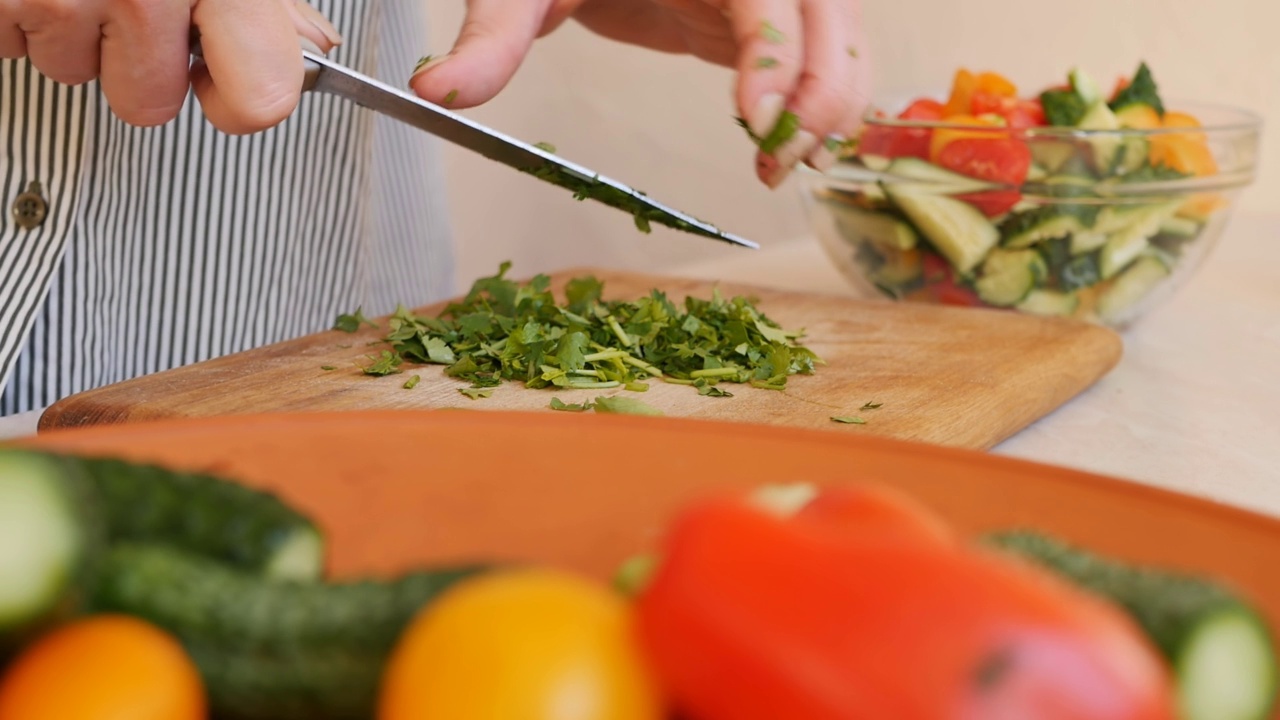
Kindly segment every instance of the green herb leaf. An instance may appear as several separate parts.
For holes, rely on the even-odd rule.
[[[384,350],[379,357],[367,356],[374,360],[373,363],[363,368],[364,374],[374,376],[384,376],[401,372],[399,368],[403,361],[401,357],[389,351]]]
[[[408,379],[404,384],[404,389],[413,389],[420,381],[420,376],[415,374]]]
[[[352,313],[344,314],[340,314],[335,321],[333,328],[334,329],[349,333],[354,333],[358,331],[362,325],[368,324],[371,327],[378,327],[374,323],[367,319],[364,315],[360,306]]]
[[[420,58],[416,63],[411,74],[417,74],[424,67],[433,60],[433,56],[429,54]]]
[[[332,371],[337,369],[337,367],[336,366],[328,365],[324,365],[319,368],[325,371]]]
[[[1165,109],[1156,84],[1148,66],[1143,61],[1140,65],[1133,78],[1115,97],[1108,105],[1114,110],[1119,110],[1130,105],[1141,104],[1150,105],[1162,118],[1165,113]]]
[[[776,58],[765,56],[763,57],[759,57],[755,62],[755,67],[761,69],[768,69],[776,67],[780,64]]]
[[[879,409],[883,406],[883,403],[867,402],[862,406],[861,410],[863,411]]]
[[[771,154],[794,136],[799,129],[800,125],[799,117],[790,110],[784,110],[780,116],[778,121],[768,135],[762,139],[759,145],[759,149],[766,154]]]
[[[859,417],[853,416],[854,417],[846,416],[833,416],[829,419],[837,423],[846,424],[857,424],[859,425],[866,424],[865,420]]]
[[[447,93],[443,99],[443,105],[450,105],[457,99],[459,92],[457,89],[452,89]]]
[[[552,396],[549,406],[552,410],[572,412],[584,412],[593,408],[594,404],[589,402],[587,403],[569,404],[565,403],[558,398]]]
[[[665,415],[662,411],[636,399],[618,396],[608,397],[595,397],[594,408],[596,413],[660,416]]]
[[[492,397],[493,389],[491,388],[459,388],[459,392],[473,400]]]
[[[549,153],[553,153],[553,154],[557,152],[556,146],[551,143],[547,142],[538,142],[534,144],[534,148],[535,147]]]
[[[698,388],[699,395],[711,397],[733,397],[734,395],[730,392],[721,389],[713,385],[703,385]]]
[[[761,35],[765,41],[771,44],[783,44],[786,40],[785,35],[779,30],[768,20],[763,20],[761,27]]]

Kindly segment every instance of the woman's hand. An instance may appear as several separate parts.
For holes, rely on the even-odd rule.
[[[239,134],[257,131],[277,124],[294,111],[301,94],[303,67],[299,44],[326,52],[342,40],[336,31],[317,11],[299,0],[0,0],[0,58],[28,58],[41,73],[56,81],[74,85],[97,79],[113,112],[124,121],[141,127],[163,124],[176,117],[192,86],[209,120],[222,131]],[[199,29],[204,60],[192,64],[190,50],[192,27]]]
[[[834,160],[833,147],[857,130],[864,107],[863,79],[859,72],[860,20],[858,0],[519,0],[469,0],[467,17],[454,50],[421,66],[410,84],[420,96],[455,107],[470,107],[488,101],[506,85],[526,55],[533,40],[550,32],[570,17],[603,36],[665,52],[688,53],[711,62],[735,68],[738,73],[735,93],[738,110],[756,136],[767,137],[786,110],[798,117],[799,129],[773,153],[757,152],[757,175],[772,188],[781,183],[798,161],[825,170]]]

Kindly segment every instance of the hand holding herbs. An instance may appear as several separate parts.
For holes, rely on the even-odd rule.
[[[447,306],[437,317],[420,316],[402,307],[389,319],[385,341],[391,345],[364,368],[365,374],[379,376],[400,373],[402,364],[444,364],[446,375],[470,383],[470,389],[494,388],[504,381],[519,381],[529,388],[648,390],[650,380],[691,386],[706,397],[733,397],[715,385],[724,382],[775,390],[784,390],[789,375],[811,374],[822,359],[797,342],[802,333],[783,329],[743,297],[724,298],[716,290],[710,299],[687,297],[678,305],[659,289],[633,301],[603,300],[603,283],[592,276],[573,278],[564,285],[564,304],[555,297],[545,274],[521,284],[506,277],[511,264],[507,261],[494,276],[478,279],[464,298]],[[368,321],[359,312],[339,317],[334,328],[352,332]],[[466,393],[473,398],[487,395]]]

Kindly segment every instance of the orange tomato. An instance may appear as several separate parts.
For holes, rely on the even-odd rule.
[[[659,694],[633,635],[633,617],[629,602],[608,588],[568,573],[540,568],[492,572],[459,584],[424,609],[405,630],[384,671],[377,717],[381,720],[661,720],[664,716]]]
[[[176,639],[145,621],[122,615],[97,615],[69,623],[38,638],[18,656],[0,681],[0,720],[204,720],[207,716],[207,698],[198,670]]]

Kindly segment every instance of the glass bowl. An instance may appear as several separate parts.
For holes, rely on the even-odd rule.
[[[1254,181],[1262,120],[1248,111],[1197,103],[1168,103],[1168,111],[1157,127],[1089,130],[1069,127],[1010,128],[895,119],[881,110],[869,111],[859,143],[824,174],[805,167],[799,175],[804,204],[818,238],[833,263],[864,297],[999,308],[1042,315],[1071,316],[1122,330],[1185,283],[1220,238],[1241,190]],[[1006,172],[1010,164],[1026,163],[1024,172]],[[938,149],[950,153],[944,163]]]

